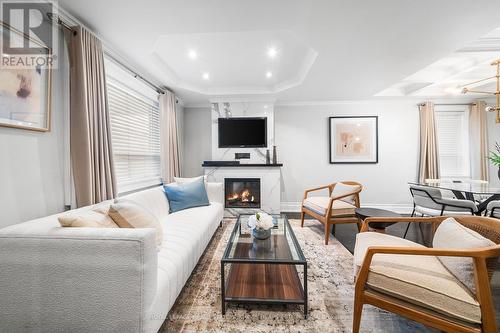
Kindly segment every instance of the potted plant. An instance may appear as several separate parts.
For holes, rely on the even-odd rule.
[[[250,216],[248,221],[248,225],[252,230],[253,236],[257,239],[263,240],[269,238],[271,235],[271,230],[274,225],[272,216],[266,213],[257,213],[254,215]]]
[[[488,157],[492,164],[498,167],[499,167],[498,176],[500,180],[500,146],[498,142],[495,145],[495,151],[490,152],[490,156]]]

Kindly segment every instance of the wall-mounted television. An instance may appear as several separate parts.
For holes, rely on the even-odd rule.
[[[267,117],[236,117],[234,118],[218,118],[218,140],[219,148],[242,148],[267,147]]]

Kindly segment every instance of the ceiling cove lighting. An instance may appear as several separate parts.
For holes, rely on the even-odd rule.
[[[205,80],[209,80],[210,76],[208,72],[206,72],[202,74],[202,78]]]
[[[188,53],[188,57],[193,60],[197,59],[198,56],[196,51],[194,50],[189,50]]]
[[[266,71],[266,76],[267,78],[271,78],[273,76],[272,72],[268,71],[267,73]]]
[[[275,58],[277,55],[277,49],[274,47],[270,47],[269,49],[268,47],[267,54],[269,58]]]

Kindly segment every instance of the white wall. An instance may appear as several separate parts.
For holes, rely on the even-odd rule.
[[[211,112],[209,107],[203,108],[194,108],[184,107],[184,118],[183,139],[184,143],[182,147],[183,155],[182,175],[186,177],[192,177],[202,175],[204,172],[201,166],[204,160],[211,160],[211,154],[212,131],[211,120]]]
[[[305,189],[341,180],[357,180],[365,186],[361,196],[362,205],[370,205],[405,211],[411,209],[411,199],[406,182],[416,179],[418,164],[418,140],[419,123],[417,101],[388,101],[368,101],[331,103],[327,105],[274,105],[275,127],[275,137],[278,153],[278,160],[284,163],[282,170],[282,209],[286,211],[297,210]],[[377,115],[379,119],[379,164],[329,164],[328,145],[328,116]],[[185,108],[184,149],[185,161],[183,171],[185,176],[191,177],[202,174],[201,162],[211,158],[211,144],[213,127],[210,108]],[[489,135],[490,147],[494,146],[495,141],[500,142],[500,125],[494,123],[494,114],[489,114]],[[498,169],[491,166],[490,178],[492,183],[500,185],[497,175]]]
[[[284,163],[282,170],[283,183],[282,190],[282,206],[284,210],[296,210],[302,199],[304,190],[342,180],[351,180],[360,182],[364,187],[361,197],[361,204],[397,207],[404,210],[409,204],[410,198],[407,182],[415,179],[417,171],[418,139],[418,110],[415,102],[359,102],[355,103],[341,103],[329,105],[275,106],[276,124],[276,138],[279,159]],[[379,164],[329,164],[328,140],[328,118],[332,116],[350,116],[353,115],[378,116],[379,136]]]
[[[64,146],[64,124],[67,119],[69,102],[68,101],[68,64],[61,39],[59,45],[61,50],[58,55],[60,60],[58,69],[53,70],[51,131],[46,133],[4,127],[0,127],[0,228],[9,225],[63,211],[65,206],[65,171],[68,166],[65,160],[70,148]]]

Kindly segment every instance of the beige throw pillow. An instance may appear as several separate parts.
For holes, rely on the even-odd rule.
[[[111,205],[108,214],[119,227],[124,228],[154,228],[156,231],[156,242],[158,247],[160,247],[163,239],[162,227],[158,219],[145,209],[136,203],[129,201],[123,201]]]
[[[340,183],[336,183],[332,191],[331,197],[337,197],[355,191],[359,189],[359,185],[350,185],[339,182]],[[345,197],[341,199],[340,200],[348,203],[352,205],[356,204],[355,203],[355,199],[354,195],[350,195],[352,196]]]
[[[495,243],[476,232],[466,227],[459,223],[453,218],[446,218],[439,226],[436,230],[433,240],[433,248],[443,248],[466,249],[486,247],[497,245]],[[472,258],[439,256],[441,262],[453,275],[473,292],[475,292],[474,267]]]
[[[107,210],[90,210],[85,212],[74,213],[70,212],[62,216],[58,217],[59,222],[62,227],[81,227],[104,228],[118,228],[118,226],[107,214]]]

